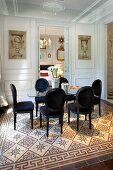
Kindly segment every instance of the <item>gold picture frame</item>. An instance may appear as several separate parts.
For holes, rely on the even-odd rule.
[[[65,53],[64,52],[64,48],[62,44],[58,50],[57,48],[57,60],[60,61],[64,61],[64,57]]]
[[[25,59],[26,57],[26,32],[24,31],[19,31],[9,30],[9,59]]]
[[[91,58],[91,36],[87,35],[78,35],[78,59],[86,60],[90,60]]]

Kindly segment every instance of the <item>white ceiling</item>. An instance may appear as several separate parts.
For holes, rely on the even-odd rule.
[[[110,0],[0,0],[0,14],[4,15],[15,16],[26,17],[30,17],[34,18],[51,20],[58,21],[77,21],[84,17],[97,8],[101,6],[101,5]]]

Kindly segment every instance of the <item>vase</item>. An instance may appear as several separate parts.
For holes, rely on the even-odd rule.
[[[53,78],[51,81],[52,88],[59,88],[60,79],[58,78]]]

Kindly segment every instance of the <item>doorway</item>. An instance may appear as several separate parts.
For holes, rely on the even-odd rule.
[[[62,27],[57,27],[41,25],[39,28],[40,36],[40,50],[39,67],[39,77],[47,79],[49,82],[50,83],[53,77],[52,72],[47,68],[53,67],[55,67],[54,66],[58,68],[57,77],[59,77],[64,76],[64,72],[65,54],[65,50],[64,46],[65,42],[64,33],[64,28]]]
[[[113,23],[109,23],[107,26],[107,57],[108,55],[107,60],[107,99],[113,100]]]

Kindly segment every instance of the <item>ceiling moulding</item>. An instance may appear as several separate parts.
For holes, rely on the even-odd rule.
[[[10,15],[9,14],[5,0],[0,0],[0,14],[6,15]]]
[[[91,9],[95,7],[98,3],[102,1],[103,0],[97,0],[93,3],[86,9],[79,15],[72,20],[72,22],[77,22],[86,14],[91,11]]]
[[[57,20],[59,21],[52,19],[45,19],[41,18],[43,19],[39,18],[35,18],[37,22],[38,25],[38,23],[44,25],[42,24],[47,25],[54,26],[52,25],[57,26],[67,26],[68,24],[68,26],[72,24],[71,21],[63,21]]]
[[[18,17],[18,7],[17,0],[13,0],[14,13],[16,17],[17,15]]]
[[[85,17],[80,20],[79,19],[79,23],[87,23],[91,24],[96,22],[108,15],[112,13],[113,13],[113,0],[109,0],[95,10],[89,14]]]

